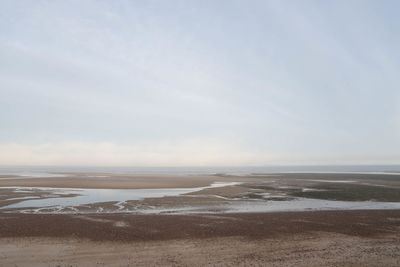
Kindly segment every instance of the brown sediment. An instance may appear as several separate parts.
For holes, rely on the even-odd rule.
[[[112,242],[108,241],[98,242],[73,238],[7,238],[0,239],[0,266],[133,266],[319,266],[399,266],[400,251],[398,235],[382,235],[377,238],[361,237],[330,233],[309,233],[305,235],[299,234],[284,237],[254,240],[238,237],[230,237],[195,239],[183,239],[163,241],[140,241],[132,243]]]
[[[400,211],[386,210],[384,211],[329,211],[285,213],[197,215],[130,215],[124,214],[80,215],[48,215],[0,214],[0,266],[203,266],[207,265],[216,266],[400,266]]]
[[[192,238],[206,238],[240,236],[255,239],[277,237],[287,235],[312,232],[316,231],[343,234],[355,236],[372,236],[378,234],[398,233],[400,225],[400,210],[374,210],[372,211],[328,211],[306,212],[266,213],[225,214],[211,215],[142,215],[120,214],[99,214],[77,215],[55,214],[12,214],[2,213],[0,221],[0,237],[76,237],[99,241],[124,241],[181,239]],[[123,221],[128,227],[116,228],[113,223]],[[82,216],[93,219],[91,220],[82,220]],[[112,223],[97,222],[98,220],[112,222]]]
[[[258,178],[234,177],[223,177],[207,175],[160,175],[138,174],[131,175],[115,174],[100,175],[94,174],[69,174],[69,177],[25,178],[21,179],[21,178],[16,179],[12,178],[8,179],[0,179],[0,187],[13,186],[40,187],[73,188],[86,188],[109,189],[140,189],[163,188],[186,188],[207,186],[214,182],[219,181],[223,182],[230,181],[228,182],[258,181]]]
[[[186,266],[364,266],[400,266],[400,210],[370,210],[366,211],[321,211],[264,213],[165,215],[101,214],[34,214],[0,213],[0,266]],[[239,181],[245,183],[239,186],[207,189],[187,195],[130,201],[123,205],[131,207],[186,206],[206,205],[216,207],[227,200],[213,196],[245,197],[250,194],[267,193],[274,195],[289,195],[305,187],[320,188],[322,184],[311,179],[355,180],[354,184],[372,183],[397,188],[400,182],[394,177],[371,176],[333,175],[282,175],[278,177],[191,176],[139,175],[110,175],[106,177],[95,177],[91,174],[68,174],[73,177],[14,179],[1,179],[0,186],[32,186],[100,188],[165,188],[206,186],[216,181]],[[80,206],[78,210],[91,212],[98,209],[119,210],[113,202]],[[2,188],[2,206],[10,197],[42,196],[36,193],[18,193]],[[349,190],[360,192],[365,186],[338,184],[333,189],[337,192]],[[368,198],[371,194],[366,191],[361,197]],[[383,195],[389,190],[379,190]],[[322,186],[332,188],[330,184]]]
[[[203,206],[211,211],[215,209],[220,211],[224,208],[220,206],[234,199],[237,203],[254,199],[261,201],[275,201],[290,200],[294,197],[302,197],[332,200],[362,201],[367,200],[393,202],[400,201],[400,176],[376,175],[330,174],[281,174],[277,176],[255,176],[185,175],[114,174],[82,173],[65,173],[68,177],[9,179],[1,179],[0,184],[0,207],[23,201],[22,197],[38,197],[42,198],[57,197],[70,197],[74,195],[57,195],[57,192],[46,192],[46,190],[38,190],[32,189],[31,192],[16,191],[12,189],[2,188],[1,185],[14,186],[43,186],[64,188],[108,188],[112,189],[149,188],[174,188],[207,186],[217,181],[222,182],[241,181],[241,185],[205,189],[180,196],[157,198],[147,198],[143,200],[128,200],[121,205],[116,205],[111,198],[108,202],[90,204],[72,208],[67,206],[63,211],[98,212],[116,211],[124,209],[134,210],[145,209],[149,206],[169,208],[180,207],[186,208]],[[389,181],[391,185],[381,186],[383,181]],[[337,180],[349,182],[341,183]],[[304,187],[310,190],[303,191]],[[47,209],[41,209],[42,213]],[[11,208],[6,211],[13,211]]]

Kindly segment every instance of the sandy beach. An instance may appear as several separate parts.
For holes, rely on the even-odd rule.
[[[156,175],[93,173],[64,173],[65,176],[49,177],[27,177],[3,175],[0,180],[0,266],[162,266],[319,266],[323,265],[340,266],[398,266],[400,262],[400,209],[389,209],[400,200],[399,175],[369,174],[292,174],[204,175]],[[76,206],[72,204],[64,207],[24,207],[23,203],[61,203],[65,200],[78,199],[91,190],[95,190],[88,204]],[[241,205],[251,208],[238,213],[227,208]],[[286,205],[293,207],[297,205],[300,211],[279,211]],[[111,201],[115,198],[121,200],[121,194],[126,194],[133,200]],[[168,196],[155,194],[159,192],[178,192]],[[254,207],[262,207],[267,212],[253,212]],[[345,203],[345,205],[330,206],[325,203]],[[381,210],[373,210],[373,207],[387,207]],[[322,206],[306,206],[321,202]],[[139,191],[142,197],[134,198]],[[382,206],[370,206],[380,202]],[[106,195],[97,198],[98,193]]]
[[[113,189],[138,189],[161,188],[172,188],[199,187],[208,185],[214,181],[239,181],[244,179],[232,177],[219,177],[208,175],[172,175],[132,174],[93,173],[61,173],[66,176],[57,177],[35,178],[23,177],[3,176],[0,180],[0,187],[9,186],[42,187],[73,188],[90,188]]]
[[[156,265],[171,266],[247,266],[251,265],[276,266],[397,266],[400,262],[400,211],[353,211],[347,212],[335,211],[319,212],[249,214],[172,216],[168,215],[87,215],[83,216],[63,215],[2,215],[0,222],[0,266],[152,266]]]

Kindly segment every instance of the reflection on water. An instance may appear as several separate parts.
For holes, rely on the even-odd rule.
[[[267,212],[290,211],[322,210],[357,210],[380,209],[400,209],[400,202],[386,202],[364,201],[342,201],[326,200],[302,198],[297,198],[293,200],[283,201],[271,201],[263,202],[259,201],[255,202],[246,202],[238,203],[231,205],[227,207],[230,212]]]
[[[353,201],[341,201],[299,198],[277,200],[277,197],[266,193],[260,194],[268,198],[259,199],[233,198],[223,197],[224,202],[211,205],[200,205],[192,206],[175,204],[177,206],[150,206],[140,205],[138,206],[126,205],[128,200],[141,200],[147,198],[160,198],[170,196],[177,196],[210,188],[230,186],[241,184],[238,182],[216,182],[209,186],[193,188],[151,189],[72,189],[56,188],[34,187],[6,187],[12,189],[14,193],[28,193],[31,195],[14,198],[9,198],[6,200],[20,200],[22,201],[0,208],[12,212],[37,213],[100,213],[117,212],[147,214],[179,214],[202,213],[225,213],[258,212],[296,211],[319,210],[356,210],[379,209],[400,209],[400,202]],[[113,209],[107,208],[107,205],[102,204],[88,209],[82,209],[84,206],[103,202],[116,202]],[[189,197],[201,198],[203,196],[192,196]],[[39,194],[42,198],[36,199]],[[270,201],[269,196],[275,199]]]
[[[173,188],[151,189],[79,189],[36,187],[7,187],[10,188],[15,188],[14,192],[24,192],[39,193],[51,194],[48,198],[23,201],[3,207],[1,209],[18,208],[45,207],[50,207],[55,206],[60,207],[77,206],[105,202],[118,202],[132,200],[140,200],[146,198],[159,198],[169,196],[177,196],[210,188],[213,188],[229,186],[240,184],[240,182],[215,182],[209,186],[192,188]],[[61,194],[67,195],[71,194],[78,195],[73,197],[57,197]]]

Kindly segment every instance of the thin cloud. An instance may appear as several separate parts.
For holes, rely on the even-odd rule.
[[[66,147],[73,146],[83,162],[92,160],[91,164],[119,164],[226,165],[244,164],[257,165],[267,162],[324,162],[328,164],[340,161],[339,156],[352,162],[377,161],[393,161],[400,149],[398,76],[400,69],[399,38],[400,32],[394,12],[399,6],[397,2],[366,3],[271,1],[233,2],[216,1],[188,2],[183,1],[153,2],[117,2],[88,0],[63,2],[3,1],[0,7],[0,145],[10,153],[15,149],[13,161],[3,154],[0,163],[71,164],[75,158]],[[186,144],[187,140],[199,140],[208,150],[194,160],[201,147]],[[151,152],[139,156],[146,145]],[[165,143],[167,147],[161,154],[159,144]],[[53,152],[41,149],[48,145]],[[104,144],[113,145],[101,151]],[[91,157],[98,152],[101,157]]]

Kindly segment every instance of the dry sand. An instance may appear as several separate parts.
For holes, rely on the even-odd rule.
[[[87,174],[65,173],[66,177],[26,178],[18,178],[12,177],[0,179],[0,187],[15,186],[38,187],[74,188],[87,188],[110,189],[139,189],[162,188],[186,188],[207,186],[214,182],[218,181],[222,182],[227,181],[231,182],[240,181],[258,181],[258,178],[234,177],[226,177],[207,175],[160,175],[138,174],[103,174],[101,173]]]

